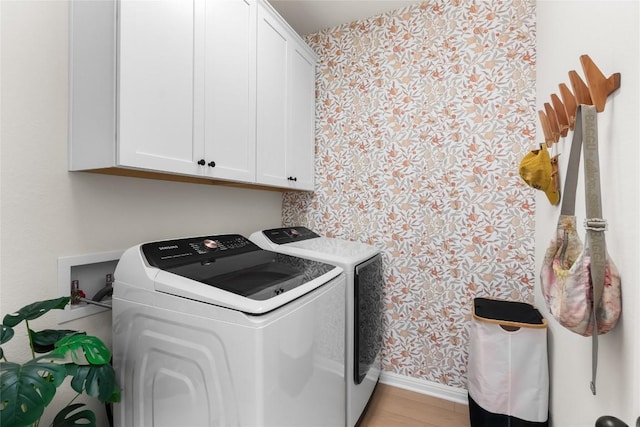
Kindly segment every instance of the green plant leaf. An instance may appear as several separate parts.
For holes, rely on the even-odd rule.
[[[4,325],[0,325],[0,344],[3,344],[9,341],[14,336],[14,332],[13,328]],[[4,353],[1,347],[0,348],[0,358],[4,358]]]
[[[52,363],[44,363],[37,359],[33,359],[22,365],[9,362],[0,362],[0,394],[1,398],[0,425],[5,426],[27,426],[37,421],[42,415],[46,406],[50,403],[55,395],[57,387],[63,382],[66,376],[66,370],[64,366]]]
[[[110,364],[96,366],[92,365],[88,366],[79,366],[74,374],[71,382],[71,386],[76,392],[80,393],[84,392],[90,396],[96,398],[102,402],[112,402],[114,393],[119,396],[119,389],[116,385],[115,376],[115,372]]]
[[[70,299],[69,297],[60,297],[60,298],[36,302],[25,306],[16,312],[6,315],[3,320],[3,325],[11,327],[15,326],[24,320],[33,320],[43,315],[53,309],[63,309],[68,303]]]
[[[62,409],[56,416],[52,424],[53,427],[72,427],[76,426],[89,427],[96,427],[96,419],[95,415],[90,409],[86,409],[73,413],[71,413],[86,405],[77,403],[76,404],[72,404]]]
[[[109,363],[111,356],[111,352],[98,337],[79,334],[65,336],[55,343],[55,349],[49,354],[63,356],[66,362],[72,362],[81,365],[101,365]]]
[[[114,388],[112,395],[109,397],[108,402],[111,403],[116,403],[121,401],[121,391],[120,387],[116,385]]]
[[[14,332],[13,328],[5,325],[0,325],[0,344],[3,344],[7,342],[14,336]]]
[[[29,334],[31,338],[35,353],[46,353],[52,351],[55,347],[55,343],[62,338],[68,335],[79,333],[73,330],[56,330],[48,329],[37,332],[29,329]]]
[[[68,363],[64,365],[66,367],[67,371],[67,376],[73,376],[76,374],[78,367],[79,366],[74,363]]]

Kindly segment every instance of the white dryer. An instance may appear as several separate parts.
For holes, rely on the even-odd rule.
[[[378,381],[381,371],[381,356],[383,325],[383,308],[384,282],[381,250],[377,247],[357,242],[321,236],[305,227],[296,226],[257,231],[251,235],[250,239],[263,249],[332,264],[342,268],[346,276],[346,306],[345,355],[346,427],[354,427],[364,410]]]
[[[343,426],[345,416],[344,363],[344,297],[345,277],[340,268],[324,263],[262,250],[241,235],[221,235],[171,240],[137,245],[125,251],[116,267],[113,300],[113,332],[114,366],[122,393],[122,401],[113,408],[115,425],[121,427],[274,426]]]

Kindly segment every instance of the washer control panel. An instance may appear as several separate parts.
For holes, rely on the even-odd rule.
[[[164,269],[197,262],[203,263],[213,261],[218,258],[241,254],[253,251],[260,250],[260,248],[243,236],[235,234],[226,235],[208,236],[162,241],[142,244],[142,251],[148,263],[152,266]]]
[[[293,227],[287,227],[265,230],[264,229],[263,233],[267,239],[276,244],[283,244],[320,237],[320,236],[306,227],[298,226]]]

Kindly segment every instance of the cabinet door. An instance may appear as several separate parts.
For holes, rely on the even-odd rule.
[[[122,166],[148,169],[165,172],[196,175],[201,174],[205,167],[197,164],[203,150],[202,141],[194,138],[194,30],[196,25],[197,11],[203,0],[156,0],[152,1],[120,1],[119,6],[119,77],[118,124],[118,163]]]
[[[292,45],[289,67],[289,109],[289,136],[287,142],[287,175],[295,178],[289,182],[293,188],[312,191],[314,187],[315,125],[315,61],[296,45]]]
[[[288,186],[286,171],[288,110],[288,36],[286,28],[261,5],[258,9],[257,44],[257,172],[256,179],[258,183],[277,186]]]
[[[249,182],[255,181],[255,158],[256,154],[255,125],[255,104],[256,4],[254,0],[211,0],[206,4],[205,49],[205,103],[204,126],[205,154],[207,175],[212,177]]]
[[[301,39],[291,32],[285,24],[266,7],[260,7],[258,11],[257,71],[257,183],[295,189],[313,190],[314,182],[315,77],[315,59]]]

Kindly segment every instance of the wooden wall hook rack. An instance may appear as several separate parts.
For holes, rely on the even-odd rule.
[[[568,75],[573,92],[563,83],[559,84],[560,97],[555,94],[551,94],[551,103],[544,103],[545,111],[538,111],[540,121],[547,146],[559,141],[560,136],[566,137],[568,130],[574,130],[575,118],[577,106],[582,104],[595,106],[597,112],[603,112],[608,96],[619,88],[621,83],[621,73],[615,73],[607,78],[587,54],[580,56],[580,60],[587,82],[583,80],[575,70],[568,71]]]

